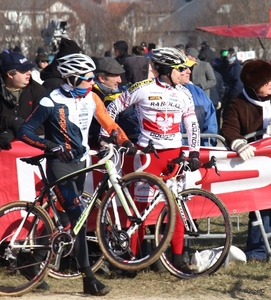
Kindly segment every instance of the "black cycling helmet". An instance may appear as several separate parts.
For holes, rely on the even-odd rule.
[[[155,68],[159,74],[160,75],[164,75],[168,77],[171,82],[172,86],[176,86],[175,85],[172,80],[171,75],[173,69],[185,68],[189,68],[193,66],[193,65],[197,63],[187,58],[187,56],[183,52],[179,50],[174,47],[165,47],[161,48],[153,49],[153,54],[151,58]]]

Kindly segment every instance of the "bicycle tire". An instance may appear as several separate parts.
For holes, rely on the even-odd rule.
[[[198,229],[199,236],[194,236],[186,230],[184,238],[184,245],[183,258],[188,267],[192,270],[192,274],[176,268],[172,262],[172,257],[171,246],[160,256],[160,260],[165,268],[172,274],[177,277],[184,279],[189,279],[212,274],[218,270],[225,261],[229,252],[232,241],[232,226],[229,214],[226,207],[218,197],[212,193],[202,189],[193,188],[182,191],[179,196],[189,200],[187,202],[192,217]],[[163,227],[166,221],[164,212],[162,211],[157,221],[155,235],[155,246],[159,241],[160,237],[163,233]]]
[[[82,278],[81,272],[80,272],[75,258],[71,255],[67,256],[69,257],[65,257],[61,258],[60,269],[58,270],[50,269],[48,273],[49,276],[53,278],[62,280],[63,279],[77,279]],[[92,263],[91,268],[94,273],[98,271],[102,266],[104,262],[104,257],[101,251],[97,252],[91,251],[90,253],[90,250],[92,250],[93,246],[89,246],[95,243],[96,245],[94,245],[94,246],[98,245],[98,241],[97,239],[94,243],[94,239],[87,235],[86,238],[89,247],[89,256],[91,257],[91,261]],[[81,198],[85,199],[86,203],[91,197],[91,193],[84,191],[82,194]],[[48,207],[48,202],[46,201],[42,206],[46,211]],[[96,207],[99,208],[101,201],[98,199],[96,202]],[[96,235],[95,231],[94,234]]]
[[[16,201],[3,205],[0,209],[0,255],[1,259],[0,268],[0,296],[19,296],[29,291],[41,283],[48,270],[49,265],[53,257],[53,253],[50,240],[54,227],[53,223],[46,211],[41,207],[30,202],[24,201]],[[26,219],[17,237],[14,236],[15,231],[14,229],[19,227],[23,218],[29,210],[31,208],[31,213]],[[43,245],[48,248],[43,250],[32,248],[27,252],[24,245],[27,243],[29,245]],[[12,249],[8,247],[11,238],[15,238],[15,245],[21,245],[21,248]]]
[[[141,214],[145,208],[145,204],[142,204],[138,201],[141,195],[143,201],[147,197],[145,193],[152,192],[153,199],[159,196],[163,201],[160,200],[159,204],[150,213],[144,222],[140,223],[133,213],[133,219],[129,219],[125,213],[122,206],[117,206],[117,214],[111,208],[116,198],[116,192],[112,186],[103,199],[97,217],[97,235],[100,246],[106,258],[111,264],[120,269],[128,271],[136,271],[147,267],[159,258],[162,252],[168,247],[175,225],[175,205],[171,193],[163,181],[154,175],[142,172],[136,172],[125,175],[121,179],[121,189],[127,188],[131,195],[137,194],[133,197],[133,202]],[[157,246],[153,249],[145,249],[141,248],[142,238],[137,238],[135,234],[132,240],[128,233],[131,229],[133,225],[138,223],[138,228],[136,232],[140,234],[146,233],[148,228],[145,224],[155,224],[158,215],[164,206],[168,214],[170,222],[166,223],[164,235]],[[116,230],[116,217],[121,217],[122,226],[121,230]],[[148,240],[145,244],[146,248],[150,248]],[[107,214],[110,214],[110,223],[108,220]],[[132,249],[131,243],[133,240],[134,248]],[[133,212],[130,204],[128,209]],[[144,193],[139,196],[139,192]],[[135,251],[136,247],[138,252]]]

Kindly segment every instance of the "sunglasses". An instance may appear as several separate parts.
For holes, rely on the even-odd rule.
[[[40,62],[44,63],[48,63],[50,62],[46,60],[42,60]]]
[[[95,77],[94,74],[93,76],[87,77],[81,76],[79,76],[77,77],[85,81],[89,82],[94,81]]]
[[[182,72],[190,67],[184,66],[176,65],[178,66],[173,66],[171,67],[177,70],[177,71]]]

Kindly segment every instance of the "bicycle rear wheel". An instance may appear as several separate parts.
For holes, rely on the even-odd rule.
[[[44,209],[32,203],[23,201],[12,202],[0,207],[0,295],[18,296],[30,290],[39,284],[47,273],[49,264],[52,258],[53,254],[51,246],[50,238],[53,232],[54,226],[49,216]],[[10,242],[14,242],[12,247]],[[34,246],[40,246],[38,249]],[[29,215],[26,214],[30,211]]]
[[[151,174],[140,172],[128,174],[121,178],[120,186],[127,198],[127,193],[131,195],[135,206],[140,214],[140,217],[136,216],[135,211],[129,203],[127,209],[131,212],[132,217],[128,217],[123,208],[113,187],[111,187],[103,199],[97,217],[97,235],[100,246],[104,254],[108,261],[118,268],[129,271],[139,270],[148,266],[158,259],[161,254],[167,247],[169,243],[174,229],[175,221],[175,205],[171,194],[163,181],[157,177]],[[160,239],[155,248],[150,248],[149,233],[149,227],[154,225],[160,213],[164,209],[169,217],[169,221],[165,224],[163,237]],[[145,210],[149,212],[144,220],[139,220]],[[135,232],[132,234],[133,228]]]
[[[182,191],[179,195],[186,203],[195,225],[197,229],[197,234],[192,228],[190,223],[190,230],[185,232],[184,239],[183,259],[192,272],[181,270],[174,267],[173,263],[171,246],[161,255],[160,259],[165,268],[171,273],[179,278],[188,279],[211,274],[218,270],[225,261],[227,257],[232,241],[232,227],[229,214],[225,206],[217,196],[203,189],[192,188]],[[167,221],[166,212],[162,211],[157,221],[155,236],[155,245],[159,244]],[[185,213],[187,221],[187,211]]]

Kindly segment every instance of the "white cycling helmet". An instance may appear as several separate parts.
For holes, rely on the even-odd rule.
[[[188,59],[184,53],[173,47],[165,47],[161,48],[153,49],[153,53],[152,58],[153,63],[164,66],[168,66],[179,65],[185,63]]]
[[[81,75],[94,71],[96,68],[94,61],[88,56],[84,54],[80,53],[73,53],[75,54],[70,54],[57,59],[57,64],[58,62],[57,68],[58,70],[61,74],[63,78],[67,78],[72,76]]]

